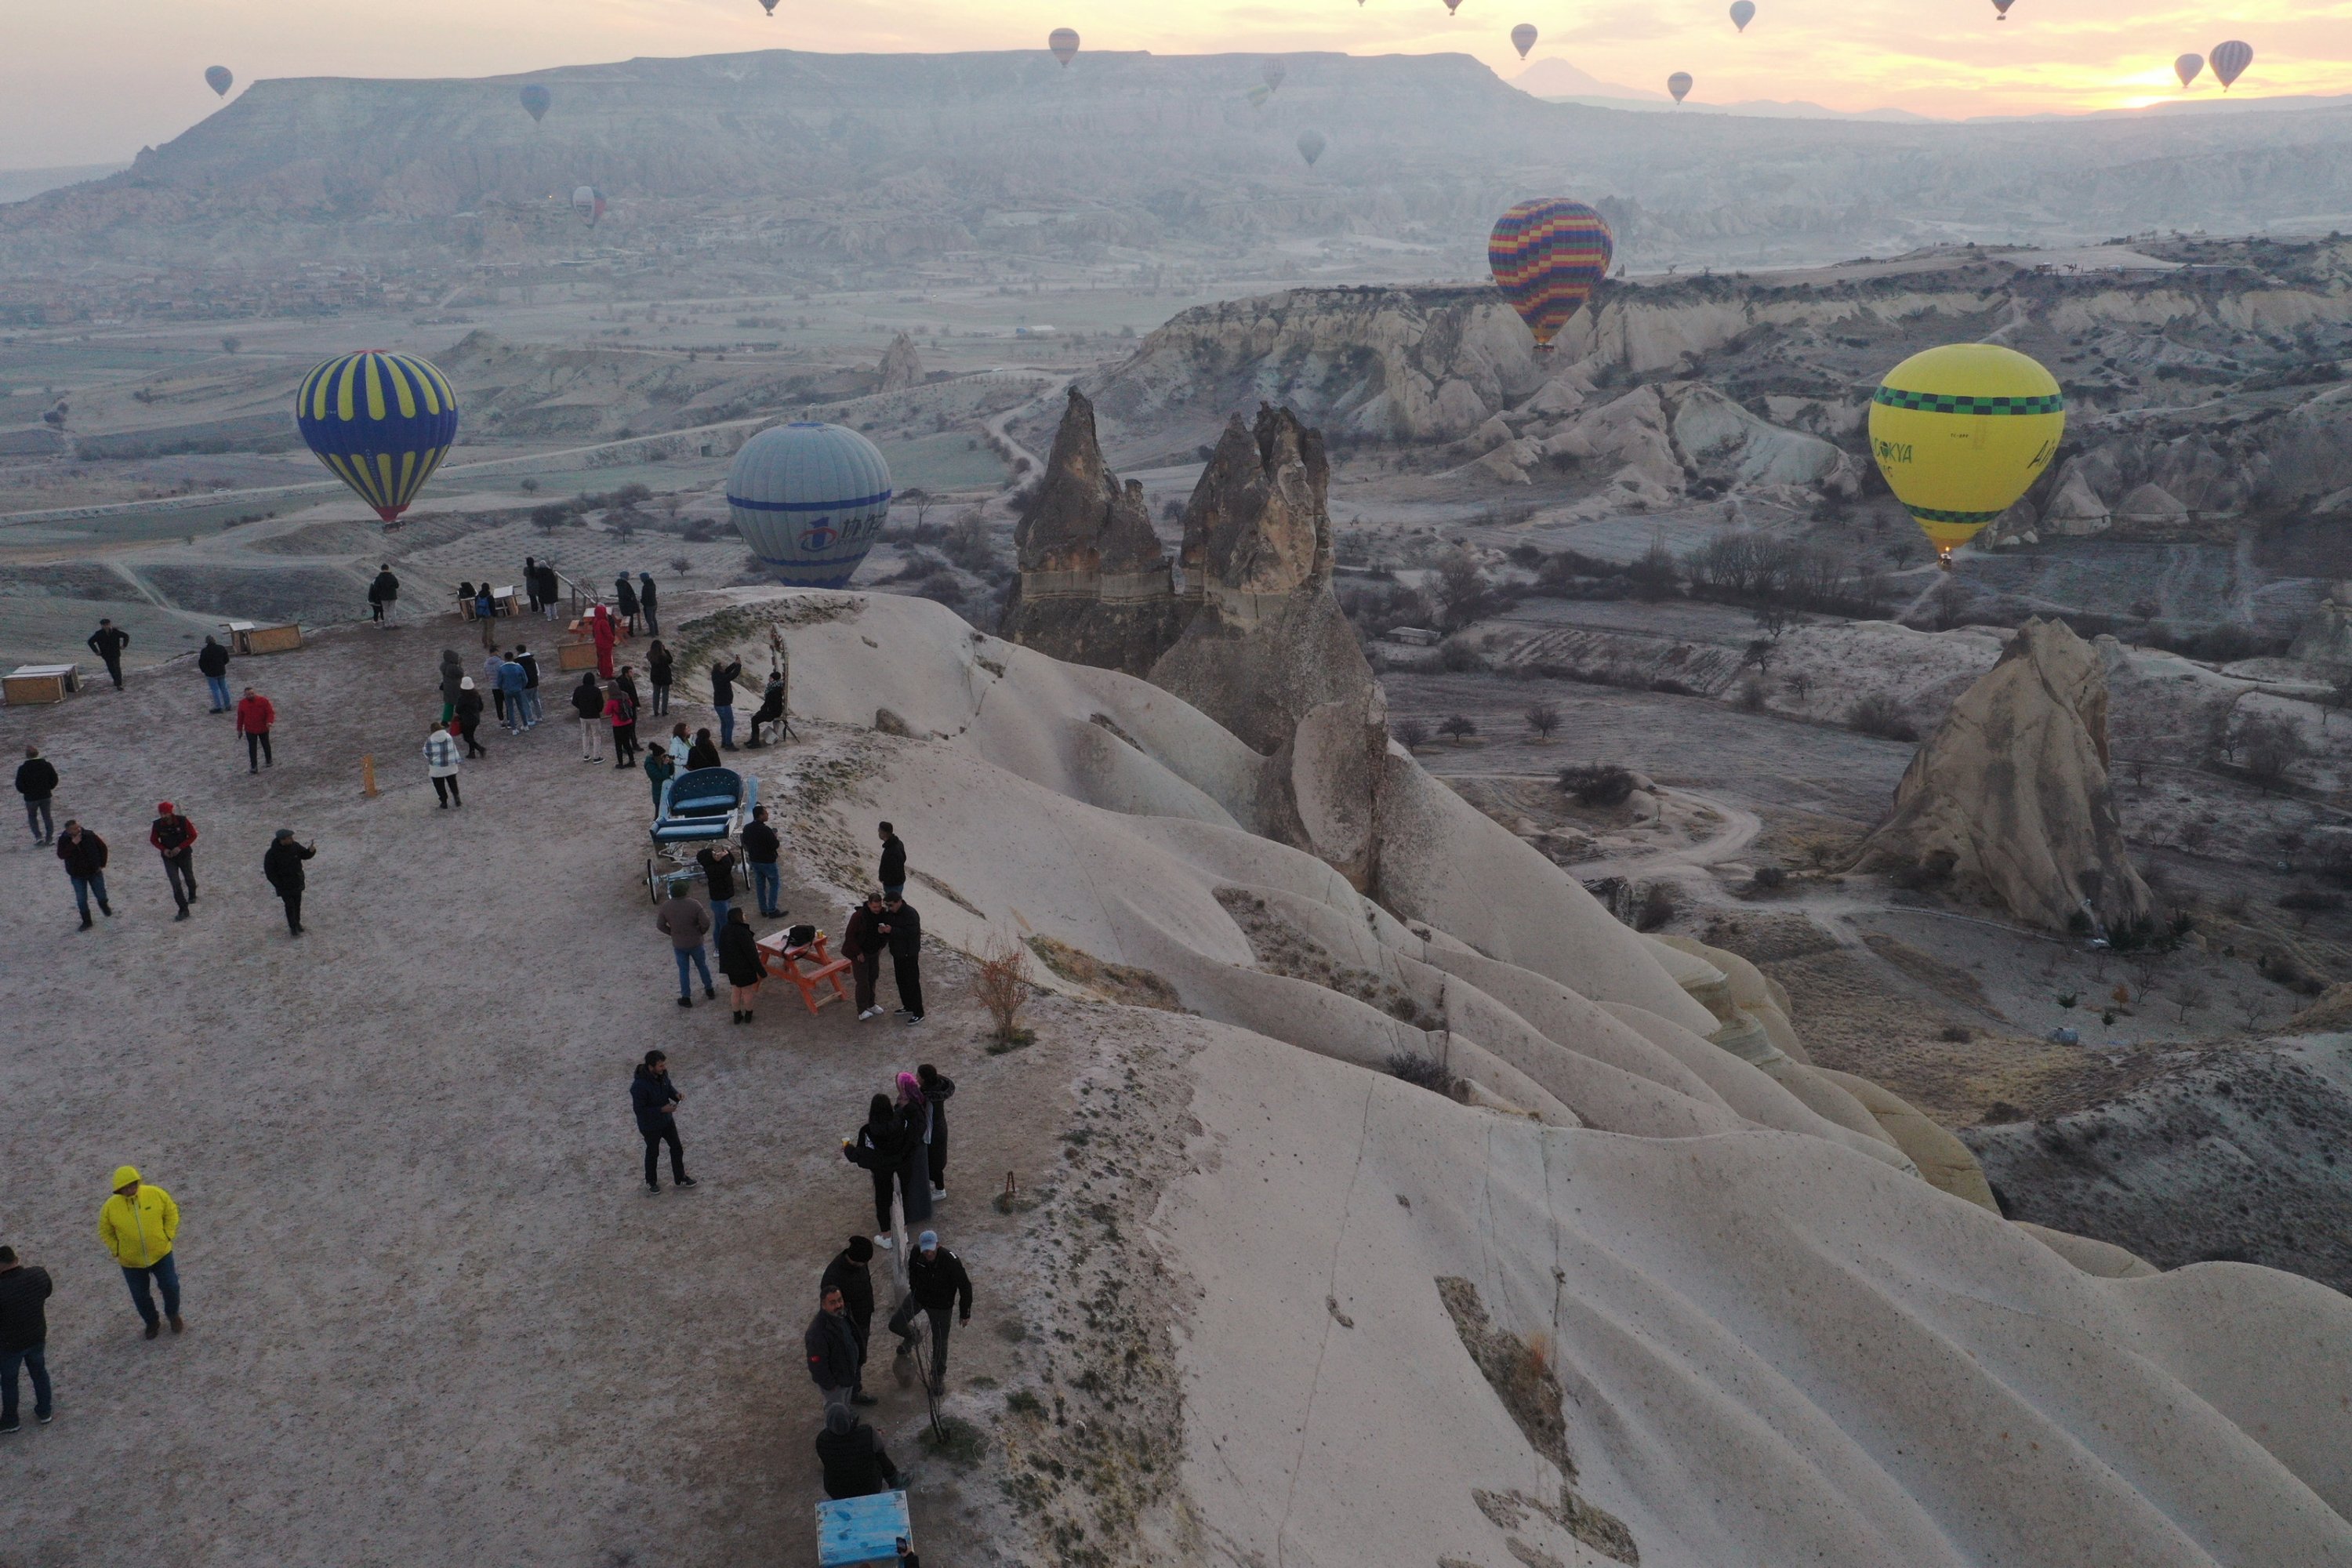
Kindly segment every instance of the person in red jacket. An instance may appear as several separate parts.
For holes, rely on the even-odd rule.
[[[596,651],[598,675],[602,680],[612,681],[615,676],[614,649],[617,637],[616,626],[610,613],[600,602],[592,608],[590,631]]]
[[[249,685],[235,710],[237,732],[245,738],[248,752],[249,773],[257,773],[264,763],[274,767],[274,757],[271,752],[270,732],[275,718],[274,706]]]
[[[160,854],[178,910],[175,921],[190,919],[190,905],[198,898],[193,869],[193,847],[199,835],[191,819],[177,812],[172,802],[162,802],[157,806],[158,815],[151,826],[150,843]]]

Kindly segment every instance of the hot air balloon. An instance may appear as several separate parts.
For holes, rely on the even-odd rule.
[[[1694,79],[1688,72],[1676,71],[1668,78],[1667,88],[1675,101],[1678,104],[1685,100],[1694,85]]]
[[[1975,342],[1940,346],[1913,355],[1889,372],[1873,395],[1868,433],[1877,465],[1899,501],[1909,510],[1949,569],[1950,552],[2015,503],[2051,460],[2063,431],[2064,416],[2059,385],[2044,367],[2021,353],[1996,344]]]
[[[234,74],[226,67],[215,65],[206,68],[204,74],[205,79],[217,96],[226,97],[234,83]]]
[[[1456,12],[1461,0],[1444,0],[1450,17]]]
[[[846,584],[886,522],[892,493],[888,468],[878,449],[865,437],[838,424],[799,422],[761,430],[739,450],[727,475],[726,494],[737,529],[764,566],[784,584],[836,589]]]
[[[1297,147],[1307,164],[1311,168],[1323,153],[1327,145],[1325,137],[1318,132],[1310,129],[1301,133],[1297,140]]]
[[[1286,79],[1286,68],[1281,59],[1272,58],[1265,62],[1262,72],[1263,79],[1269,91],[1277,91]]]
[[[1537,28],[1532,25],[1522,23],[1514,27],[1510,35],[1511,41],[1520,58],[1525,59],[1539,37]]]
[[[1548,352],[1553,337],[1588,299],[1594,286],[1605,276],[1614,247],[1606,223],[1592,207],[1569,199],[1548,198],[1518,203],[1500,217],[1490,235],[1489,258],[1496,283],[1528,327],[1540,352]]]
[[[593,229],[606,209],[606,199],[602,192],[590,185],[583,184],[575,188],[572,199],[574,208],[588,227]]]
[[[2209,53],[2210,64],[2214,74],[2223,86],[2226,92],[2250,65],[2253,58],[2253,49],[2242,41],[2231,40],[2214,46]]]
[[[760,0],[765,14],[772,18],[779,0]]]
[[[1271,89],[1262,85],[1250,88],[1245,95],[1254,107],[1263,107],[1271,97]]]
[[[545,85],[531,83],[521,87],[519,95],[520,103],[537,123],[542,121],[551,103],[551,94]]]
[[[2176,73],[2182,87],[2187,88],[2201,72],[2205,63],[2202,57],[2195,53],[2186,53],[2178,57],[2174,64]]]
[[[1049,37],[1049,49],[1066,69],[1079,47],[1079,36],[1074,29],[1066,26],[1055,28]]]
[[[1736,29],[1743,33],[1746,27],[1755,16],[1756,7],[1752,0],[1735,0],[1729,9],[1730,17],[1735,22]]]
[[[2014,0],[1991,0],[1998,14],[1996,20],[2005,22],[2007,13]]]
[[[312,370],[299,387],[295,413],[302,437],[316,456],[391,524],[407,508],[453,444],[460,415],[452,387],[442,373],[422,358],[378,351],[362,351],[329,360]]]

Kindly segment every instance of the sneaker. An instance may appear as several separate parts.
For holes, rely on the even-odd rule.
[[[878,1015],[882,1010],[878,1007],[870,1007],[857,1014],[857,1021],[866,1021]]]
[[[646,1182],[646,1191],[657,1195],[661,1189],[657,1180]]]
[[[100,906],[102,914],[107,918],[111,919],[116,911],[111,910],[110,904],[102,901]]]
[[[924,1016],[919,1014],[908,1016],[905,1019],[906,1026],[920,1026],[924,1021]]]
[[[184,905],[174,916],[175,921],[184,921],[191,918],[189,910]]]
[[[46,1411],[37,1412],[37,1422],[41,1425],[49,1425],[53,1420],[53,1412]]]
[[[930,1191],[931,1201],[935,1203],[945,1202],[948,1196],[948,1191],[942,1187],[935,1187]]]
[[[689,995],[681,995],[677,1000],[677,1004],[680,1007],[690,1008],[693,1005]]]
[[[94,921],[85,914],[80,920],[79,929],[84,931],[93,928]]]
[[[891,1250],[894,1247],[893,1237],[887,1234],[877,1234],[873,1239],[877,1247],[884,1250]]]
[[[21,1430],[21,1424],[18,1418],[11,1416],[0,1422],[0,1436],[12,1435]]]
[[[673,1179],[673,1186],[680,1188],[691,1188],[698,1185],[698,1181],[689,1176],[679,1176]]]

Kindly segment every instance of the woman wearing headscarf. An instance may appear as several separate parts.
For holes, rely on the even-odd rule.
[[[906,1218],[909,1225],[930,1219],[931,1192],[929,1171],[929,1142],[931,1132],[931,1107],[915,1073],[902,1071],[897,1075],[898,1097],[897,1113],[906,1145],[901,1177]]]
[[[877,1229],[874,1243],[886,1250],[893,1247],[890,1207],[894,1184],[899,1181],[907,1165],[905,1133],[888,1096],[877,1093],[870,1100],[868,1119],[854,1138],[842,1141],[845,1158],[869,1172],[873,1184]]]

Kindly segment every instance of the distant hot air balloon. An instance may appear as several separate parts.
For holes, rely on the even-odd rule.
[[[588,227],[593,229],[606,209],[606,199],[602,192],[590,185],[583,184],[575,188],[572,199],[574,208]]]
[[[2005,22],[2007,13],[2014,0],[1991,0],[1998,14],[1996,20]]]
[[[1525,59],[1539,37],[1537,28],[1530,24],[1521,23],[1513,28],[1510,35],[1511,41],[1520,58]]]
[[[1245,95],[1254,107],[1262,107],[1270,98],[1272,90],[1262,85],[1250,88]]]
[[[1540,352],[1548,352],[1554,335],[1587,300],[1594,286],[1605,276],[1614,246],[1606,222],[1590,205],[1559,197],[1523,201],[1505,213],[1494,226],[1489,242],[1490,263],[1497,286],[1528,325]]]
[[[1263,79],[1269,91],[1277,91],[1286,79],[1286,67],[1280,58],[1270,58],[1265,62],[1262,72]]]
[[[2184,89],[2190,85],[2202,70],[2205,63],[2202,57],[2195,53],[2184,53],[2177,58],[2174,68],[2181,85]]]
[[[1311,169],[1325,151],[1327,144],[1325,137],[1319,132],[1311,129],[1301,133],[1297,141],[1297,147],[1302,157]]]
[[[1752,0],[1735,0],[1729,9],[1729,15],[1738,31],[1743,32],[1755,15],[1756,7]]]
[[[1049,37],[1049,49],[1066,68],[1079,48],[1079,36],[1074,29],[1066,26],[1055,28]]]
[[[838,589],[847,584],[886,522],[892,493],[888,468],[879,450],[863,436],[840,425],[800,421],[762,430],[740,448],[729,470],[725,492],[738,531],[765,568],[787,584]]]
[[[234,74],[226,67],[215,65],[206,68],[204,74],[205,79],[217,96],[226,97],[234,83]]]
[[[364,350],[329,360],[312,370],[298,389],[296,414],[302,438],[320,460],[372,506],[387,524],[393,523],[413,500],[453,444],[460,415],[452,387],[442,373],[421,357]]]
[[[765,14],[772,18],[779,0],[760,0]]]
[[[536,123],[541,121],[551,107],[551,96],[549,89],[540,83],[530,83],[521,87],[519,95],[520,102]]]
[[[2215,46],[2209,52],[2209,60],[2214,75],[2222,84],[2226,92],[2250,65],[2253,58],[2253,49],[2242,41],[2231,40]]]
[[[1461,0],[1444,0],[1450,16],[1457,12]]]
[[[1868,423],[1870,443],[1879,468],[1895,495],[1938,551],[1941,564],[1948,570],[1950,552],[2012,506],[2048,464],[2063,432],[2064,417],[2059,385],[2047,370],[2033,359],[2001,345],[1976,342],[1945,345],[1913,355],[1889,372],[1873,396]]]
[[[1688,72],[1676,71],[1668,78],[1667,88],[1675,101],[1678,104],[1685,100],[1694,85],[1694,79]]]

